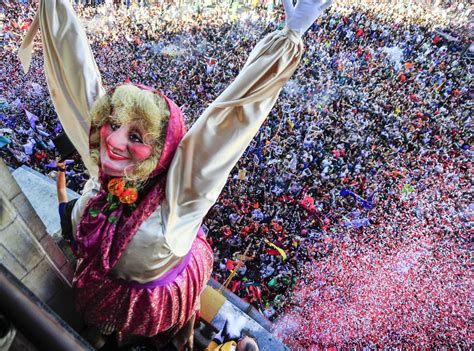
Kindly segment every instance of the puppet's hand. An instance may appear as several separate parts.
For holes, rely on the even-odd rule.
[[[333,0],[298,0],[298,1],[295,7],[292,0],[283,0],[283,4],[285,9],[286,17],[286,26],[292,30],[296,32],[301,36],[307,31],[324,10],[330,6]]]

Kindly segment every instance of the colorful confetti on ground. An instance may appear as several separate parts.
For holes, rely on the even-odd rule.
[[[404,173],[420,174],[418,182],[412,181],[413,191],[405,195],[405,179],[399,179],[397,185],[401,192],[386,196],[381,194],[370,217],[377,224],[361,229],[346,229],[335,225],[332,237],[333,250],[331,255],[308,264],[293,293],[292,303],[278,321],[275,332],[294,350],[318,349],[324,347],[365,347],[378,348],[384,346],[425,349],[444,346],[468,349],[472,344],[472,309],[473,285],[470,261],[468,223],[474,219],[470,182],[472,171],[467,153],[452,159],[439,159],[425,156],[416,167],[409,169],[398,168]]]

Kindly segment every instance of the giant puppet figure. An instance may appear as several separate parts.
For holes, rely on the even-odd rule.
[[[105,90],[85,34],[78,21],[69,0],[40,0],[39,10],[18,54],[26,72],[31,60],[33,40],[37,30],[41,30],[46,78],[53,103],[64,129],[81,156],[91,176],[78,200],[67,204],[63,215],[71,221],[73,247],[78,259],[73,282],[76,305],[86,324],[94,327],[103,335],[115,333],[121,341],[131,337],[145,337],[158,343],[176,335],[195,315],[200,294],[210,276],[212,268],[212,252],[200,228],[203,218],[217,199],[231,171],[271,110],[283,86],[296,69],[304,50],[301,37],[331,1],[301,0],[294,6],[292,0],[285,0],[286,24],[285,29],[269,34],[256,45],[243,68],[232,84],[211,104],[187,132],[179,107],[161,92],[149,87],[129,83]]]

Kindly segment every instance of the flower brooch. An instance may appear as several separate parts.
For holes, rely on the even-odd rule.
[[[135,203],[138,197],[138,190],[134,187],[126,187],[124,180],[121,178],[114,178],[109,181],[107,186],[109,193],[107,196],[107,202],[113,202],[114,196],[118,197],[118,200],[122,203],[129,205],[131,205]]]
[[[116,209],[122,204],[128,205],[131,209],[135,209],[136,205],[135,203],[138,198],[138,192],[136,188],[132,186],[127,186],[125,182],[122,178],[113,178],[108,182],[107,187],[108,193],[106,198],[108,205],[105,209],[105,214],[109,214]],[[91,208],[89,212],[93,218],[97,217],[100,212],[100,210],[96,208]],[[114,223],[118,222],[118,217],[114,216],[110,216],[108,219],[109,222]]]

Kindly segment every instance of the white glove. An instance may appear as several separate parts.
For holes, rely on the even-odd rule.
[[[292,0],[283,0],[283,3],[286,15],[286,26],[297,33],[301,36],[308,30],[321,13],[331,5],[332,0],[298,0],[298,1],[295,7]]]

